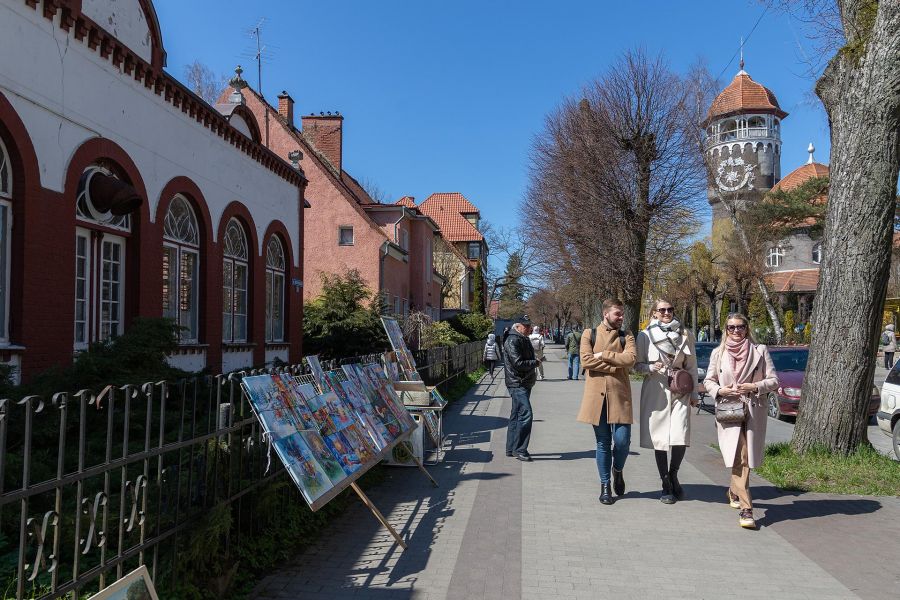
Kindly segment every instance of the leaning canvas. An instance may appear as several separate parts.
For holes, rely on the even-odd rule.
[[[89,597],[88,600],[159,600],[146,566],[143,565],[94,595]]]

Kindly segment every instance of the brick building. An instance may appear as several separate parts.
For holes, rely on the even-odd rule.
[[[166,52],[153,5],[149,0],[54,1],[0,0],[0,251],[0,358],[26,378],[51,366],[71,363],[74,354],[92,342],[122,334],[137,316],[171,317],[184,327],[179,350],[169,360],[182,368],[224,371],[280,360],[299,360],[302,338],[302,304],[299,284],[302,279],[304,175],[262,145],[259,125],[251,112],[240,106],[223,116],[164,71]]]
[[[433,256],[435,239],[438,235],[438,225],[406,198],[394,204],[377,203],[343,167],[343,116],[338,113],[324,113],[301,116],[301,129],[296,128],[294,101],[286,91],[279,95],[276,109],[238,77],[222,95],[217,108],[226,113],[236,105],[245,106],[263,127],[262,138],[273,151],[283,158],[296,161],[309,180],[305,195],[310,207],[305,211],[304,252],[304,302],[318,297],[322,290],[321,275],[342,273],[351,269],[357,270],[372,291],[379,294],[388,311],[401,315],[413,311],[421,311],[436,319],[440,317],[442,278],[434,271]]]
[[[483,280],[487,279],[487,261],[489,248],[483,234],[479,231],[480,211],[464,196],[458,192],[432,194],[418,206],[420,211],[434,220],[441,230],[442,241],[440,252],[445,255],[440,259],[453,262],[455,257],[463,256],[466,262],[464,272],[454,284],[449,297],[445,302],[445,307],[451,311],[467,311],[471,309],[475,298],[474,274],[476,269],[481,269]],[[486,306],[487,292],[487,285],[482,285],[482,291]]]

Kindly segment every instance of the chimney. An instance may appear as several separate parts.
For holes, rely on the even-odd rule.
[[[294,126],[294,102],[290,95],[285,91],[282,92],[278,97],[278,111],[279,115],[286,119],[289,125],[292,127]]]
[[[342,128],[343,116],[338,112],[321,112],[317,115],[313,114],[302,117],[302,130],[305,138],[316,150],[320,154],[326,158],[340,175],[342,171]]]

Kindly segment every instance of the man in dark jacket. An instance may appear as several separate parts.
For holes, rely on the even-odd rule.
[[[519,460],[528,462],[532,460],[527,450],[531,432],[533,415],[529,397],[537,378],[536,370],[540,362],[535,357],[533,348],[527,335],[527,324],[515,323],[504,340],[503,349],[505,382],[512,401],[512,406],[508,424],[506,456],[514,456]]]

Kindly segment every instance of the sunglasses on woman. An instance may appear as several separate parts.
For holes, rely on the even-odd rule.
[[[727,325],[726,329],[728,332],[745,331],[747,327],[746,325]]]
[[[672,307],[667,307],[665,308],[659,308],[656,310],[660,313],[666,314],[670,314],[674,312],[674,308]]]

